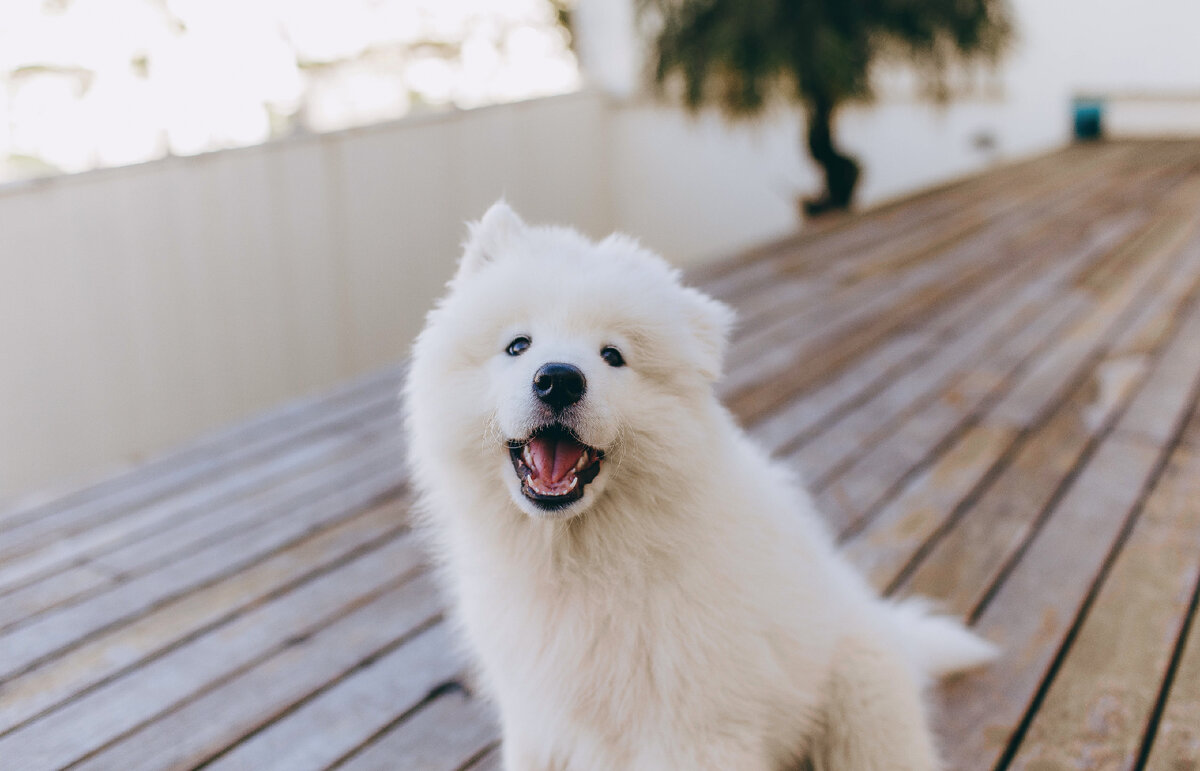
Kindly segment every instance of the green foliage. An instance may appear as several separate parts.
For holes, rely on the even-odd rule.
[[[808,150],[826,171],[826,193],[811,211],[847,206],[858,175],[856,162],[838,152],[832,142],[832,123],[837,107],[847,101],[871,98],[870,68],[880,57],[895,57],[913,65],[934,97],[946,98],[945,75],[950,63],[977,58],[996,59],[1011,38],[1012,29],[1006,0],[640,0],[643,12],[649,11],[661,23],[654,41],[654,80],[660,91],[680,75],[683,101],[692,111],[713,103],[732,118],[758,115],[769,102],[781,100],[803,104],[809,121]]]
[[[753,116],[774,98],[835,104],[870,97],[869,67],[880,55],[900,57],[916,66],[935,93],[944,93],[942,79],[950,62],[979,57],[996,58],[1012,35],[1008,9],[1004,0],[641,0],[643,7],[657,12],[662,24],[654,42],[655,82],[662,86],[676,73],[683,76],[684,102],[693,109],[716,103],[730,116]]]

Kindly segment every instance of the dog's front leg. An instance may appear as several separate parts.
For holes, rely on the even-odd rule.
[[[845,641],[834,662],[825,703],[825,731],[814,752],[813,764],[818,771],[934,771],[940,767],[926,718],[920,688],[907,664],[895,653],[856,641]]]

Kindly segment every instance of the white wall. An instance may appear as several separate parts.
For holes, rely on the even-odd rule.
[[[632,104],[617,110],[613,118],[612,161],[615,223],[680,265],[718,256],[794,231],[798,223],[794,192],[815,184],[816,176],[801,155],[795,140],[795,122],[784,118],[757,125],[729,125],[712,112],[693,118],[673,109],[646,104]]]
[[[1200,85],[1200,4],[1192,0],[1020,0],[1016,3],[1025,31],[1047,67],[1060,73],[1072,90],[1095,91],[1196,90]]]
[[[323,388],[402,357],[429,304],[451,272],[467,220],[479,216],[488,204],[503,194],[533,220],[569,221],[598,236],[610,229],[608,178],[604,168],[605,100],[596,94],[581,94],[392,123],[250,148],[49,179],[0,190],[0,499],[154,452],[289,397]]]

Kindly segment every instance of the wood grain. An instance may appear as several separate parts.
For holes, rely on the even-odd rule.
[[[51,707],[134,668],[181,643],[215,629],[260,604],[303,585],[363,553],[386,544],[389,537],[402,531],[406,505],[401,502],[382,505],[309,537],[243,570],[164,604],[128,624],[93,637],[76,648],[19,677],[8,679],[0,693],[0,735]]]
[[[409,767],[432,771],[454,771],[469,765],[500,740],[499,728],[493,710],[481,701],[471,698],[458,687],[424,705],[411,716],[391,728],[361,751],[335,767],[347,771],[392,771],[401,759]]]
[[[1041,703],[1010,767],[1014,769],[1044,768],[1052,765],[1101,768],[1134,768],[1143,734],[1155,707],[1159,690],[1186,616],[1200,572],[1200,454],[1184,450],[1175,453],[1166,472],[1156,486],[1114,564]]]
[[[1200,763],[1200,624],[1196,620],[1200,541],[1200,344],[1200,145],[1191,141],[1086,145],[965,180],[863,213],[836,218],[692,276],[743,314],[721,392],[754,437],[812,479],[853,559],[881,589],[930,595],[1003,647],[999,662],[939,687],[936,723],[949,769],[1099,767],[1193,768]],[[396,365],[334,392],[284,405],[91,484],[46,493],[0,509],[0,770],[217,768],[500,769],[496,713],[462,687],[464,668],[440,597],[409,527],[395,399],[404,370]],[[364,299],[362,309],[323,304],[313,312],[368,327],[383,295],[360,275],[342,300]],[[322,378],[314,351],[336,344],[330,336],[305,342],[269,328],[287,354],[278,364]],[[311,277],[278,288],[271,308],[289,314],[323,293]],[[264,156],[260,171],[278,179],[343,175],[308,156],[296,168]],[[362,201],[380,207],[396,181],[372,169]],[[258,272],[305,243],[265,240]],[[213,224],[220,239],[240,238],[248,224],[232,211]],[[230,184],[214,166],[209,190],[172,190],[179,205]],[[347,362],[382,359],[392,342],[344,352]],[[329,234],[295,221],[296,233],[321,240]],[[349,165],[366,163],[369,136]],[[152,319],[164,309],[148,304],[135,312]],[[151,244],[162,233],[127,234]],[[263,388],[254,378],[228,387]]]
[[[419,552],[408,539],[397,541],[248,614],[215,631],[179,647],[133,671],[87,692],[60,709],[37,719],[0,738],[0,756],[21,762],[23,768],[55,767],[75,762],[183,701],[210,690],[217,684],[283,649],[303,649],[303,640],[319,631],[335,638],[346,625],[357,623],[386,637],[378,646],[393,639],[391,623],[407,629],[424,622],[438,610],[421,604],[418,599],[432,594],[417,584],[404,594],[404,600],[385,604],[376,597],[410,576],[419,564]],[[339,645],[321,647],[322,652],[356,651],[352,643],[365,637],[358,632],[344,635]],[[218,713],[229,714],[249,697],[219,700]],[[274,668],[274,689],[290,688],[298,678],[279,678],[282,669]],[[180,734],[166,732],[172,754],[185,748]],[[149,740],[139,739],[134,745],[145,763],[151,758]],[[212,726],[217,719],[211,714],[200,723]],[[263,682],[257,679],[255,692],[262,694]],[[364,653],[343,665],[353,666]],[[349,613],[356,621],[341,621]],[[197,727],[186,733],[202,735]],[[119,710],[105,705],[123,705]]]

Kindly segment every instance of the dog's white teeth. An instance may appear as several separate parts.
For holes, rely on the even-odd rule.
[[[580,458],[575,466],[575,471],[581,471],[589,465],[590,459],[590,452],[584,452]]]
[[[570,484],[568,488],[568,492],[573,491],[578,485],[579,481],[578,477],[573,477]]]
[[[528,443],[524,447],[522,454],[522,460],[528,467],[533,468],[533,461],[530,446]]]

